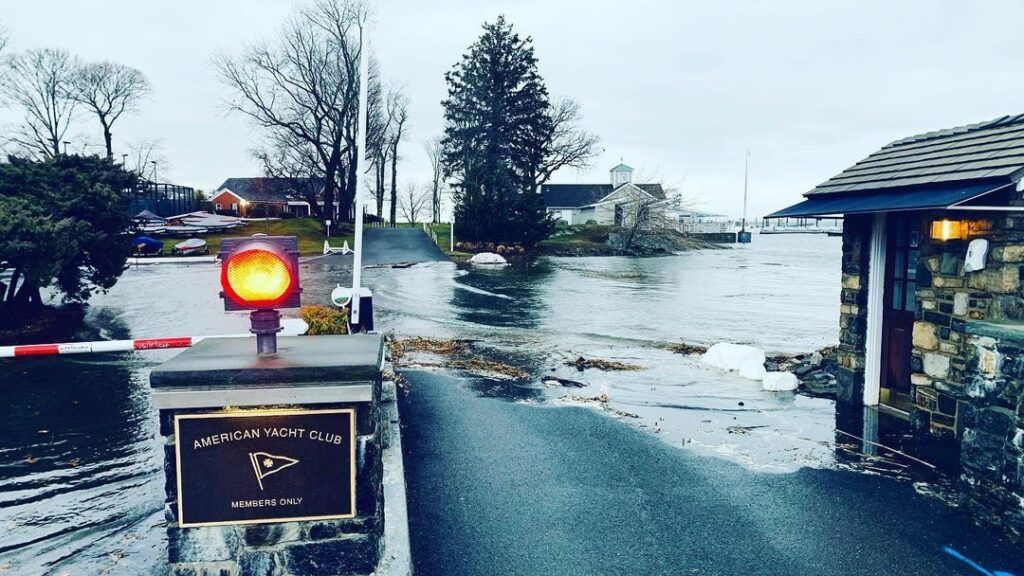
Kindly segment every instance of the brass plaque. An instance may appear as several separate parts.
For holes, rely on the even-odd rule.
[[[176,462],[179,526],[184,527],[350,518],[355,516],[356,457],[355,452],[355,409],[326,409],[322,410],[256,410],[240,412],[203,414],[180,414],[175,416]]]

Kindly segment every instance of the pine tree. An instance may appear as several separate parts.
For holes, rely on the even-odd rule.
[[[129,191],[139,186],[138,176],[107,158],[63,154],[41,161],[12,157],[6,162],[0,162],[0,273],[10,269],[12,274],[0,283],[0,329],[12,328],[33,317],[45,303],[40,294],[42,288],[50,287],[70,302],[85,302],[92,293],[111,288],[125,269],[125,264],[133,249],[131,233],[132,222],[126,207],[129,201]]]
[[[456,219],[459,223],[461,238],[468,240],[532,245],[547,237],[555,226],[547,214],[536,186],[542,162],[548,153],[553,127],[547,90],[538,72],[531,39],[519,37],[502,15],[495,22],[483,25],[484,33],[445,77],[449,88],[445,102],[445,134],[443,139],[445,176],[453,180]]]

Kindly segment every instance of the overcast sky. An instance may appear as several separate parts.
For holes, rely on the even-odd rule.
[[[620,160],[700,199],[703,209],[734,214],[741,212],[744,152],[751,150],[750,215],[760,215],[797,201],[802,193],[890,141],[911,134],[1024,112],[1024,41],[1017,25],[1024,20],[1024,2],[964,2],[820,1],[741,2],[561,0],[531,1],[457,0],[380,0],[372,39],[387,81],[404,84],[411,99],[411,130],[399,179],[429,179],[422,142],[442,131],[443,75],[480,33],[480,24],[504,13],[520,33],[533,37],[541,71],[552,94],[571,96],[581,104],[587,127],[601,136],[604,152],[586,172],[567,171],[556,176],[556,182],[607,182],[607,171]],[[139,112],[115,125],[115,149],[141,137],[160,137],[171,166],[159,178],[208,190],[230,177],[259,175],[259,166],[247,154],[259,137],[242,118],[224,113],[222,88],[209,60],[220,51],[237,52],[249,41],[272,34],[295,5],[279,0],[177,0],[173,2],[53,0],[31,2],[3,0],[0,24],[7,28],[14,49],[61,46],[88,60],[112,60],[140,68],[154,84],[154,93]],[[101,142],[97,128],[83,120],[69,140]],[[15,110],[0,110],[0,122],[17,121]]]

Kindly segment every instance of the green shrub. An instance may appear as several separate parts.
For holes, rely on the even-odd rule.
[[[348,333],[347,310],[320,305],[308,305],[300,308],[299,313],[300,318],[306,322],[309,327],[307,335],[335,335]]]

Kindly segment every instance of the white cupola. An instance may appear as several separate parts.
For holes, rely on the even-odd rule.
[[[616,189],[624,184],[632,182],[632,177],[633,169],[625,164],[621,163],[610,170],[610,178],[613,189]]]

